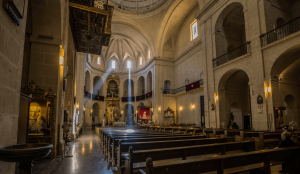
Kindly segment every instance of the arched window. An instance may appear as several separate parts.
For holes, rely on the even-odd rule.
[[[150,51],[149,49],[148,51],[148,58],[149,60],[151,56]]]
[[[131,62],[129,61],[127,61],[127,68],[130,69],[131,67]]]
[[[113,59],[112,64],[112,69],[115,69],[116,65],[115,61]]]
[[[140,65],[142,65],[142,57],[140,57]]]
[[[101,65],[101,59],[102,58],[98,57],[97,62],[98,65]]]

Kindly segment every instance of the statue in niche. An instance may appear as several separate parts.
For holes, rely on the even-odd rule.
[[[229,121],[230,120],[228,124],[227,128],[232,129],[233,128],[233,124],[234,118],[233,112],[231,112],[230,115]]]

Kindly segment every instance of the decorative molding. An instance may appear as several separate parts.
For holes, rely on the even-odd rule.
[[[14,0],[4,0],[3,5],[3,6],[6,10],[7,12],[15,23],[19,26],[20,26],[20,20],[23,19],[25,7],[25,0],[22,1],[24,1],[23,6],[23,14],[21,14],[21,13],[15,4]]]
[[[199,20],[200,20],[200,19],[212,6],[216,4],[219,0],[210,0],[196,15],[195,13],[195,18]]]

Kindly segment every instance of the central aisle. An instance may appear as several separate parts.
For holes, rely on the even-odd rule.
[[[102,155],[98,144],[99,140],[94,130],[88,129],[83,131],[82,135],[74,142],[67,143],[70,150],[70,154],[74,157],[67,157],[63,159],[57,158],[54,159],[50,162],[44,163],[43,165],[35,166],[38,168],[33,167],[33,173],[46,174],[113,174],[112,170],[107,168],[108,164],[104,159],[104,155]],[[41,171],[41,167],[45,169]]]

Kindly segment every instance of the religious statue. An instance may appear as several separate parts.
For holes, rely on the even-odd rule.
[[[146,111],[144,111],[142,118],[143,119],[148,119],[146,115]]]
[[[283,119],[282,112],[281,110],[278,110],[278,118],[277,116],[276,121],[277,129],[280,129],[284,127]]]
[[[228,124],[227,128],[232,129],[234,118],[233,112],[231,112],[230,115],[230,119],[228,120],[230,120]]]

